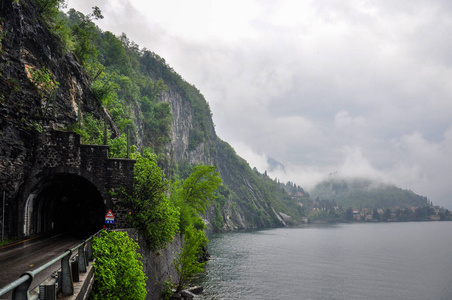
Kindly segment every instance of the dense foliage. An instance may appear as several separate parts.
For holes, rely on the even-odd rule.
[[[144,49],[140,50],[137,44],[129,41],[125,34],[119,37],[111,33],[100,30],[92,21],[103,18],[101,11],[98,7],[93,7],[93,12],[85,15],[71,8],[66,14],[58,10],[65,6],[65,1],[59,0],[35,0],[36,5],[48,27],[55,37],[61,40],[63,51],[71,51],[83,66],[91,82],[91,88],[96,98],[108,112],[120,134],[108,132],[108,139],[113,140],[119,138],[125,141],[125,135],[129,135],[131,145],[136,145],[139,151],[150,147],[157,154],[163,152],[170,139],[172,116],[169,104],[161,101],[162,92],[168,89],[161,76],[157,76],[148,67],[158,56]],[[85,142],[99,142],[98,133],[104,131],[93,127],[89,116],[80,115],[78,129]],[[35,80],[40,92],[47,98],[54,87],[46,86]],[[111,154],[115,156],[124,157],[125,149]],[[139,127],[142,129],[142,142],[137,144]],[[125,147],[123,142],[108,141],[108,143]],[[172,69],[165,65],[164,72],[173,73]],[[44,79],[45,71],[37,74],[42,76],[37,79]],[[99,122],[105,122],[98,116],[93,116]],[[45,81],[51,83],[49,79]]]
[[[191,278],[195,274],[202,272],[204,264],[200,262],[200,258],[203,256],[208,242],[205,232],[206,227],[200,215],[205,213],[207,207],[210,203],[210,201],[216,198],[216,192],[222,182],[220,177],[213,166],[200,165],[193,168],[191,173],[184,181],[175,180],[172,185],[171,199],[179,207],[180,211],[179,227],[181,232],[184,233],[184,245],[176,259],[174,261],[174,265],[179,276],[179,280],[177,283],[177,290],[180,291]]]
[[[205,226],[200,214],[205,212],[210,200],[215,198],[215,192],[221,183],[221,179],[213,166],[194,166],[192,173],[183,181],[174,181],[171,185],[170,200],[167,195],[170,187],[161,169],[157,166],[156,155],[146,150],[143,155],[137,155],[134,176],[134,192],[130,195],[125,194],[127,203],[131,209],[131,221],[133,226],[143,232],[147,243],[151,250],[165,248],[167,243],[171,241],[177,232],[185,233],[184,246],[174,264],[180,276],[179,287],[187,283],[194,274],[202,271],[203,264],[199,263],[198,260],[207,246],[208,241],[205,232]]]
[[[173,182],[172,198],[176,205],[181,208],[180,225],[180,229],[182,233],[185,233],[185,229],[193,224],[197,230],[201,230],[205,227],[200,215],[205,213],[210,201],[216,198],[215,192],[220,185],[222,181],[214,166],[208,166],[202,165],[194,167],[191,174],[183,182],[177,181]]]
[[[147,278],[144,274],[141,261],[141,256],[137,251],[139,248],[138,244],[128,237],[127,232],[110,232],[102,231],[100,237],[95,237],[93,241],[93,253],[95,260],[94,264],[95,274],[95,283],[90,295],[90,299],[114,300],[119,299],[123,300],[127,299],[134,300],[145,299],[146,295],[145,282]]]
[[[205,233],[205,226],[200,214],[205,212],[210,199],[215,198],[215,191],[221,183],[221,179],[213,166],[198,166],[194,168],[192,173],[182,182],[178,181],[173,182],[169,200],[167,196],[169,182],[164,179],[164,174],[156,164],[156,155],[146,150],[143,155],[138,155],[135,167],[135,185],[133,195],[127,195],[127,202],[131,207],[132,213],[131,217],[132,225],[142,231],[151,250],[165,248],[167,243],[172,241],[175,234],[179,231],[185,234],[184,239],[184,245],[174,262],[174,266],[179,275],[179,280],[177,284],[179,290],[197,273],[202,272],[204,264],[198,261],[206,249],[208,240]]]
[[[131,220],[133,226],[143,231],[147,243],[152,250],[156,250],[161,248],[165,248],[167,243],[171,241],[179,229],[179,209],[168,198],[165,193],[167,185],[164,179],[164,175],[160,168],[157,166],[156,155],[146,151],[143,155],[138,157],[135,165],[134,182],[134,191],[132,195],[127,195],[127,202],[131,208],[132,216]]]

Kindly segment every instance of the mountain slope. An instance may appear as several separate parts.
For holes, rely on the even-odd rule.
[[[297,201],[284,193],[277,183],[252,170],[246,161],[239,157],[231,146],[216,136],[209,105],[197,88],[188,83],[169,66],[160,56],[129,41],[125,34],[117,37],[96,27],[91,21],[92,16],[86,16],[73,10],[63,14],[45,7],[36,8],[42,1],[23,0],[19,1],[3,0],[0,15],[0,33],[1,40],[0,63],[1,72],[0,83],[0,139],[0,170],[11,178],[2,178],[1,188],[12,192],[8,198],[14,198],[35,158],[34,153],[39,133],[48,130],[73,130],[75,124],[82,123],[84,127],[82,131],[84,141],[88,143],[102,143],[105,120],[109,131],[110,154],[120,158],[128,155],[118,147],[125,144],[127,134],[138,152],[150,147],[158,156],[159,166],[163,169],[169,179],[184,178],[192,166],[199,164],[215,165],[225,184],[205,217],[212,230],[232,230],[240,228],[252,228],[282,226],[287,222],[281,219],[279,212],[292,216],[292,222],[300,218]],[[6,169],[12,165],[21,165],[20,169]]]
[[[420,196],[409,190],[404,190],[393,185],[381,183],[367,179],[356,178],[352,179],[335,178],[331,178],[316,185],[314,189],[310,192],[311,199],[314,199],[334,201],[338,206],[342,206],[344,209],[349,207],[356,208],[367,208],[371,209],[376,208],[386,208],[393,209],[396,207],[404,208],[411,207],[421,207],[428,206],[428,201],[426,197]]]

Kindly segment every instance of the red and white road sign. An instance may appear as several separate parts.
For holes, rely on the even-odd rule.
[[[113,224],[114,222],[114,216],[111,210],[109,210],[105,217],[105,223],[108,224]]]

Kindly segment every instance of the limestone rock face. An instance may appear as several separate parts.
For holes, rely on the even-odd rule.
[[[45,118],[53,119],[53,126],[67,126],[68,123],[76,121],[79,103],[83,110],[92,112],[98,115],[103,114],[103,110],[94,98],[89,88],[90,84],[81,67],[71,53],[63,49],[57,37],[51,34],[42,23],[31,0],[17,2],[4,0],[2,4],[1,17],[3,21],[0,26],[3,37],[0,58],[1,74],[0,89],[2,97],[0,102],[2,108],[12,122],[24,119],[26,124]],[[53,102],[53,95],[43,95],[42,90],[32,78],[32,73],[43,68],[47,70],[54,82],[58,83],[56,90],[56,100]]]
[[[170,105],[173,118],[171,134],[171,143],[168,147],[168,151],[174,158],[178,162],[183,160],[191,164],[201,164],[214,165],[214,158],[206,149],[210,148],[214,141],[208,141],[202,142],[194,149],[190,149],[190,131],[194,129],[194,114],[192,106],[189,99],[183,95],[175,88],[170,85],[168,91],[163,94],[161,100],[169,104]],[[217,138],[212,127],[214,139]]]
[[[170,85],[168,91],[162,95],[162,101],[166,102],[170,105],[173,117],[171,136],[171,143],[168,147],[168,153],[178,162],[183,161],[194,165],[199,164],[214,165],[221,176],[224,184],[234,191],[243,188],[248,190],[250,197],[247,199],[239,199],[242,201],[235,201],[238,199],[228,199],[222,207],[221,212],[224,223],[222,230],[227,231],[250,228],[276,227],[284,224],[279,217],[269,205],[262,193],[248,177],[247,168],[252,171],[244,160],[236,161],[228,155],[228,151],[234,151],[228,144],[217,137],[212,122],[212,127],[208,129],[211,139],[207,139],[195,147],[190,148],[190,132],[195,128],[194,121],[195,115],[189,99],[185,97],[175,88]],[[205,222],[211,230],[212,228],[212,222],[215,217],[214,207],[212,205],[205,216]],[[233,169],[243,169],[243,173],[237,174]],[[256,216],[256,211],[262,211],[261,215]]]

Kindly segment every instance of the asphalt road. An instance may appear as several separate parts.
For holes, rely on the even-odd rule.
[[[13,244],[0,247],[0,288],[1,288],[19,278],[24,272],[36,269],[47,262],[63,253],[66,250],[74,247],[84,240],[84,238],[76,237],[69,235],[57,235],[55,236],[49,236],[37,237],[22,241]],[[40,273],[35,277],[31,285],[31,289],[37,286],[51,275],[55,271],[61,267],[61,263],[58,262]],[[9,299],[10,295],[0,296],[0,299]]]

